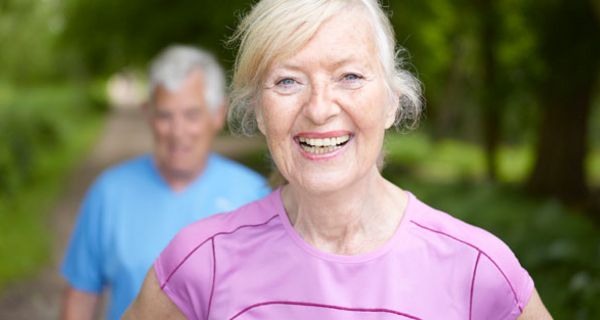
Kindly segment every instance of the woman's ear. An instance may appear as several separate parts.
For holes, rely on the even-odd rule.
[[[392,127],[396,121],[397,113],[399,111],[400,105],[400,95],[395,93],[394,93],[392,97],[390,99],[390,104],[389,102],[387,109],[386,107],[385,122],[385,129],[388,129]]]
[[[265,136],[266,136],[266,130],[264,122],[264,120],[260,107],[256,106],[254,107],[255,113],[255,118],[257,122],[257,126],[260,132]]]

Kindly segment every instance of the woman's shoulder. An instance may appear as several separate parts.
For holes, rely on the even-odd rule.
[[[160,255],[158,260],[166,273],[173,272],[189,259],[195,255],[201,255],[205,247],[210,247],[212,242],[215,237],[234,234],[239,231],[248,228],[256,228],[267,224],[277,216],[276,201],[278,196],[278,192],[274,192],[263,198],[240,207],[230,212],[220,213],[197,221],[181,229],[165,249]]]
[[[415,196],[411,196],[412,205],[410,207],[412,211],[409,216],[409,222],[415,230],[433,241],[440,241],[453,243],[457,246],[465,246],[489,256],[493,259],[501,261],[514,258],[514,255],[508,246],[498,237],[486,230],[463,221],[443,211],[433,208],[417,199]]]
[[[426,242],[429,248],[438,248],[446,252],[460,252],[463,256],[458,259],[465,263],[468,263],[472,272],[472,284],[476,297],[495,296],[501,291],[505,293],[507,297],[513,297],[506,301],[511,312],[519,313],[526,303],[533,288],[533,281],[527,272],[521,265],[513,252],[506,243],[492,233],[458,219],[445,212],[430,207],[412,196],[413,203],[411,207],[412,211],[409,216],[412,232],[418,234],[419,238]],[[481,307],[487,303],[480,303]]]
[[[191,224],[181,230],[161,253],[154,264],[154,270],[160,286],[173,302],[177,304],[184,313],[190,317],[194,314],[204,314],[212,296],[211,288],[214,284],[217,261],[216,257],[220,250],[215,250],[215,239],[221,237],[227,237],[241,243],[245,237],[235,238],[245,230],[260,228],[267,225],[278,216],[276,202],[279,196],[276,191],[266,197],[243,206],[233,211],[214,215]]]

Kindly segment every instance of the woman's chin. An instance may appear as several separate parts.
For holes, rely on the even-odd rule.
[[[296,181],[290,181],[291,185],[295,188],[302,190],[307,193],[312,194],[319,195],[338,192],[345,190],[347,186],[351,185],[354,181],[346,174],[318,173],[305,175]]]

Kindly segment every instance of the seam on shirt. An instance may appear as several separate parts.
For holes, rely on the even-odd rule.
[[[243,228],[252,227],[259,227],[267,224],[279,215],[276,214],[263,223],[251,225],[242,225],[237,227],[231,231],[222,232],[218,232],[214,234],[208,238],[203,241],[191,250],[177,265],[170,273],[167,278],[161,286],[161,289],[163,289],[172,277],[187,260],[201,247],[210,240],[213,240],[217,236],[221,235],[232,234]]]
[[[213,267],[212,282],[210,296],[207,309],[207,313],[206,318],[208,319],[209,317],[211,308],[215,285],[216,269],[216,259],[214,237],[213,237],[211,242],[212,244]]]
[[[196,315],[194,313],[193,309],[188,307],[189,303],[189,301],[185,301],[174,292],[170,287],[166,286],[163,290],[167,295],[171,301],[175,304],[180,311],[185,317],[187,319],[197,319]]]
[[[479,261],[481,256],[481,251],[479,251],[475,264],[473,271],[472,279],[471,284],[470,295],[469,314],[469,320],[473,319],[472,318],[473,295],[474,291],[474,287],[476,275],[477,270]]]
[[[308,302],[290,301],[268,301],[266,302],[258,303],[247,307],[243,309],[234,316],[229,319],[233,320],[252,309],[264,306],[271,305],[290,305],[320,308],[354,312],[359,312],[384,313],[393,314],[402,316],[410,319],[417,320],[422,320],[415,316],[405,313],[389,309],[381,308],[355,308],[315,303]]]
[[[442,231],[436,230],[425,226],[418,223],[413,220],[409,220],[414,224],[426,230],[443,235],[468,246],[478,251],[490,260],[498,270],[504,278],[508,284],[512,292],[517,306],[522,313],[522,308],[519,302],[518,296],[512,284],[506,275],[496,262],[484,251],[475,245],[471,243],[464,240],[458,238]]]

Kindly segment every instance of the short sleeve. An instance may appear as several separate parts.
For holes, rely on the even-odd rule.
[[[101,247],[101,238],[102,218],[104,207],[104,198],[102,185],[101,181],[97,181],[90,189],[86,195],[82,204],[61,269],[62,274],[66,278],[70,285],[76,289],[88,292],[99,293],[102,291],[104,283],[102,268],[103,257]]]
[[[214,260],[214,238],[198,239],[197,223],[189,226],[180,231],[177,235],[163,251],[153,265],[160,287],[170,299],[188,319],[208,319],[212,297],[214,278],[214,270],[216,266]]]
[[[480,252],[474,271],[472,292],[471,319],[517,319],[527,304],[533,291],[534,285],[532,279],[524,268],[522,268],[517,259],[507,246],[502,243],[500,248],[495,249],[494,255],[489,255],[484,252]]]

